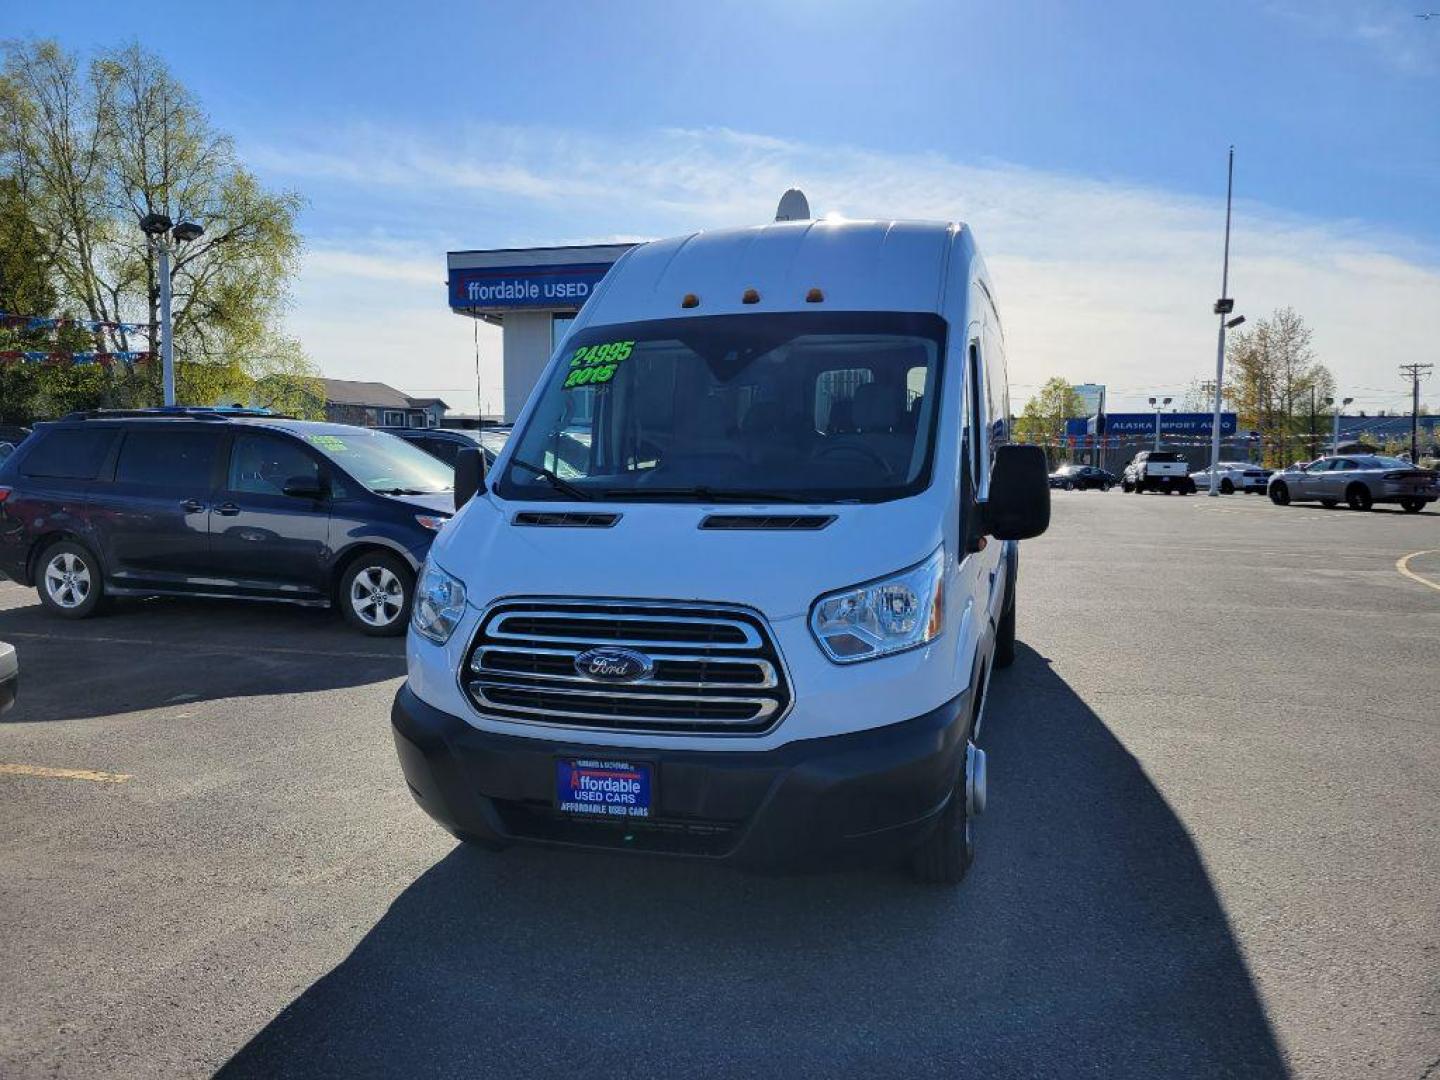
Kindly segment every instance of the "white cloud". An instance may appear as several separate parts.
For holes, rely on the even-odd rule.
[[[1111,384],[1113,404],[1133,406],[1154,390],[1173,391],[1213,372],[1215,320],[1209,309],[1218,292],[1224,191],[1206,200],[1120,182],[1041,172],[1011,165],[962,163],[938,154],[896,155],[847,146],[827,147],[718,129],[658,131],[623,137],[479,127],[444,145],[414,139],[405,133],[364,128],[302,155],[266,151],[261,157],[283,178],[288,160],[301,180],[365,193],[359,204],[389,207],[445,196],[460,244],[439,236],[319,241],[303,272],[293,326],[330,374],[385,379],[408,389],[467,385],[475,380],[471,325],[444,308],[444,247],[566,242],[561,238],[655,235],[768,220],[781,191],[795,183],[807,190],[816,214],[957,219],[972,224],[996,279],[1018,402],[1049,375]],[[1314,326],[1317,353],[1362,403],[1392,406],[1403,393],[1395,365],[1430,353],[1440,336],[1440,261],[1417,243],[1357,221],[1316,222],[1241,200],[1236,213],[1231,285],[1239,309],[1252,317],[1292,305]]]

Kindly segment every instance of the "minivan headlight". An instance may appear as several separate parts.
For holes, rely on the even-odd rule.
[[[943,593],[944,550],[942,546],[923,562],[898,574],[819,597],[812,608],[810,626],[818,643],[832,661],[843,664],[875,658],[921,646],[937,638],[944,628]]]
[[[427,560],[422,568],[412,609],[411,623],[416,632],[437,644],[445,644],[463,616],[466,603],[466,589],[461,581]]]

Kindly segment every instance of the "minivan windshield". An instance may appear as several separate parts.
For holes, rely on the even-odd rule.
[[[503,498],[686,501],[722,500],[822,502],[883,501],[920,491],[929,481],[946,323],[934,314],[805,312],[694,317],[592,327],[569,339],[523,430],[512,436],[513,455],[495,490]]]
[[[304,439],[372,492],[397,495],[438,493],[453,489],[453,468],[400,438],[380,432],[356,432],[307,434]]]

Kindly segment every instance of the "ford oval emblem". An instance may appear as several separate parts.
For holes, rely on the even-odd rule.
[[[631,649],[618,647],[595,647],[580,653],[574,660],[574,668],[580,675],[596,681],[620,683],[628,683],[647,678],[654,673],[654,661],[644,654]]]

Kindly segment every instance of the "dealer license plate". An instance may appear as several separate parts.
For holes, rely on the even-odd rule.
[[[556,763],[556,805],[562,812],[594,818],[644,818],[650,816],[652,801],[652,765],[616,760],[592,759],[558,759]]]

